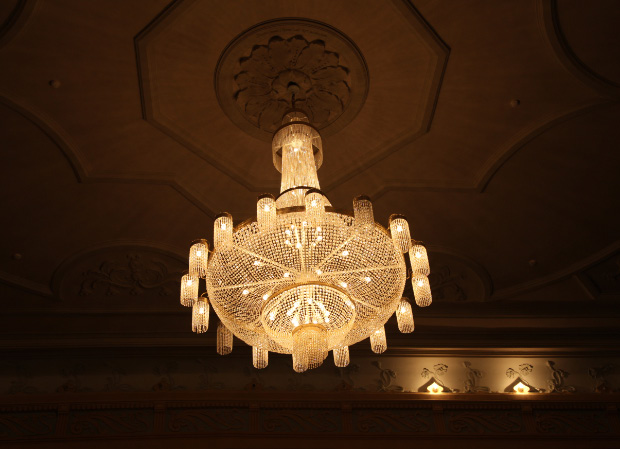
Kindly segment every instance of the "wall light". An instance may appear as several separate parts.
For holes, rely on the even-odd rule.
[[[519,382],[513,387],[514,391],[518,394],[526,394],[530,391],[530,387],[526,385],[521,382]]]
[[[426,388],[432,394],[439,394],[443,391],[443,387],[439,385],[435,382],[434,382]]]

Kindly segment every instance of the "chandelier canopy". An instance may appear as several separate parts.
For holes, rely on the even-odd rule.
[[[413,332],[414,325],[411,303],[401,295],[409,274],[403,253],[409,253],[411,277],[416,304],[422,308],[431,304],[431,292],[427,276],[430,271],[425,247],[411,240],[407,218],[397,215],[390,216],[389,231],[374,221],[372,204],[368,197],[360,196],[353,200],[353,214],[335,210],[320,189],[317,172],[322,163],[323,152],[321,137],[301,110],[288,111],[273,137],[272,148],[274,165],[282,174],[280,195],[264,194],[257,199],[257,216],[233,227],[233,219],[229,213],[220,214],[214,222],[214,243],[212,252],[205,240],[195,241],[190,249],[189,272],[183,276],[181,284],[181,305],[193,307],[192,330],[199,333],[207,331],[210,303],[220,320],[217,332],[217,352],[222,355],[231,353],[234,335],[252,347],[253,363],[256,368],[267,367],[269,352],[292,354],[294,371],[301,372],[320,366],[331,350],[337,367],[348,366],[349,346],[369,337],[372,350],[381,354],[387,348],[384,324],[395,312],[400,332]],[[199,296],[200,279],[205,279],[206,292]],[[296,87],[292,82],[289,87],[294,94]]]

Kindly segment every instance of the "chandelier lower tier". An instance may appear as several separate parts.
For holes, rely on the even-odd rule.
[[[352,214],[335,210],[319,188],[317,170],[322,162],[322,145],[320,135],[302,112],[292,111],[285,116],[283,124],[275,133],[272,145],[274,164],[282,174],[281,193],[277,198],[269,194],[258,197],[256,217],[233,227],[233,218],[227,213],[219,215],[214,222],[214,246],[211,252],[205,239],[197,241],[190,247],[189,270],[181,280],[181,304],[193,307],[192,330],[200,334],[207,330],[210,303],[220,320],[217,332],[217,352],[223,355],[231,352],[234,335],[252,347],[253,363],[256,368],[267,367],[269,352],[292,354],[294,371],[301,372],[320,366],[332,350],[336,366],[343,367],[349,363],[349,346],[369,337],[373,352],[382,353],[387,349],[384,324],[395,312],[400,332],[411,333],[414,327],[411,303],[401,295],[410,272],[416,305],[423,307],[431,303],[428,260],[425,248],[411,239],[407,220],[402,216],[390,216],[389,231],[374,221],[372,204],[366,196],[354,198]],[[200,279],[206,279],[206,292],[199,296]],[[404,253],[408,253],[412,270],[407,269]]]

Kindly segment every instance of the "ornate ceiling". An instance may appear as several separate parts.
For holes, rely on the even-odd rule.
[[[291,79],[303,87],[297,104],[307,108],[324,135],[324,163],[318,175],[333,206],[351,209],[350,198],[367,193],[374,202],[376,218],[386,224],[389,210],[407,215],[415,238],[426,242],[430,252],[434,305],[417,313],[415,334],[400,337],[391,323],[389,342],[405,351],[508,351],[518,347],[536,351],[617,348],[620,289],[619,129],[620,45],[616,30],[620,11],[611,1],[539,0],[513,2],[416,0],[290,2],[280,1],[136,0],[129,2],[61,0],[7,0],[0,5],[0,120],[3,228],[0,268],[3,314],[0,344],[6,349],[111,346],[202,346],[213,338],[190,333],[189,312],[178,304],[177,289],[189,242],[202,236],[212,241],[213,217],[221,211],[231,212],[237,223],[253,215],[258,194],[279,191],[279,174],[272,164],[269,136],[288,100],[282,89]]]

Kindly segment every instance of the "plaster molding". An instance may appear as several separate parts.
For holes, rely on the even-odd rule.
[[[599,74],[586,65],[575,53],[564,36],[558,14],[558,4],[557,0],[540,0],[537,4],[537,12],[539,15],[539,23],[542,31],[552,51],[559,62],[563,65],[566,70],[586,85],[604,97],[620,98],[620,85],[609,80]]]
[[[12,12],[9,14],[4,23],[0,24],[0,48],[8,44],[23,28],[31,16],[37,5],[37,0],[18,0],[16,5]]]
[[[541,117],[516,134],[496,151],[485,163],[474,178],[470,180],[445,181],[429,180],[384,180],[380,188],[368,195],[375,202],[388,193],[402,191],[442,192],[483,193],[505,163],[527,144],[551,129],[571,119],[608,107],[618,104],[618,101],[612,101],[596,99],[576,106],[560,112]]]
[[[201,199],[199,195],[190,188],[186,187],[176,179],[176,175],[171,173],[113,172],[95,172],[78,146],[61,126],[50,117],[21,100],[14,99],[6,93],[0,91],[0,103],[17,113],[30,122],[45,134],[56,146],[67,160],[76,177],[78,183],[113,183],[146,184],[170,187],[214,221],[217,212]]]
[[[250,173],[242,173],[234,167],[213,156],[207,145],[193,141],[190,137],[176,130],[174,124],[159,108],[157,100],[153,95],[153,86],[149,75],[153,69],[149,62],[147,47],[164,29],[172,24],[197,1],[195,0],[177,0],[169,5],[142,30],[134,38],[143,119],[176,141],[250,192],[262,192],[277,189],[277,185],[262,184]],[[441,85],[447,65],[450,49],[421,15],[409,0],[392,0],[394,6],[408,21],[415,33],[434,54],[436,61],[432,76],[427,79],[424,86],[425,92],[428,92],[419,127],[390,138],[391,143],[383,144],[369,153],[373,155],[367,159],[344,170],[338,178],[325,186],[323,190],[328,193],[344,182],[358,175],[396,151],[429,131],[438,100]],[[159,115],[155,119],[154,110]]]

